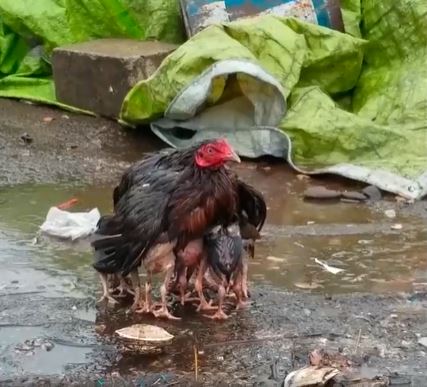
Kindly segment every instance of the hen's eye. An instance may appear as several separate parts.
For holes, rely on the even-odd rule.
[[[210,146],[207,150],[207,151],[210,155],[213,151],[213,150]]]

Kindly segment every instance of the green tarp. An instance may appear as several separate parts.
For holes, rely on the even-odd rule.
[[[164,61],[161,67],[151,78],[136,85],[125,99],[121,119],[130,124],[152,122],[171,112],[175,114],[186,88],[197,86],[215,64],[224,62],[226,68],[231,60],[241,60],[254,63],[274,77],[279,84],[277,88],[288,104],[276,126],[287,140],[283,142],[284,154],[293,165],[305,170],[337,173],[375,184],[385,189],[410,197],[421,197],[427,192],[427,2],[423,0],[341,0],[347,35],[293,19],[270,16],[208,28],[185,43]],[[171,0],[37,0],[1,0],[0,5],[0,96],[26,98],[55,104],[53,84],[50,75],[49,54],[56,45],[103,37],[129,37],[139,39],[155,38],[172,42],[182,42],[183,36],[177,1]],[[204,106],[211,106],[227,98],[232,85],[229,74],[212,78]],[[250,153],[269,153],[262,126],[271,126],[271,119],[255,117],[254,121],[259,129],[259,138],[251,131]],[[236,85],[256,85],[240,77]],[[168,139],[171,144],[180,142],[172,134]],[[200,112],[200,105],[193,115]]]

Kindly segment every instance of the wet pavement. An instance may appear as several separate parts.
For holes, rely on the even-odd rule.
[[[281,378],[294,367],[306,364],[308,353],[315,348],[340,349],[362,365],[367,377],[397,373],[415,386],[427,375],[426,348],[418,343],[418,338],[427,334],[427,201],[407,205],[390,197],[374,203],[348,203],[337,201],[304,201],[303,192],[310,186],[321,185],[334,189],[359,189],[364,185],[335,178],[301,179],[280,162],[244,162],[236,170],[247,181],[256,185],[265,194],[269,209],[268,219],[254,259],[250,263],[250,285],[253,292],[250,310],[236,313],[226,323],[215,323],[199,316],[190,308],[175,310],[183,319],[180,323],[158,322],[150,317],[126,315],[126,305],[111,307],[94,305],[101,289],[91,265],[91,252],[87,241],[72,242],[60,241],[40,235],[38,229],[51,206],[77,197],[78,203],[72,210],[89,210],[96,207],[103,213],[111,211],[111,190],[125,167],[143,153],[161,145],[155,138],[122,131],[116,124],[105,120],[73,115],[60,111],[0,100],[0,110],[9,112],[0,122],[0,267],[0,385],[20,385],[45,380],[80,385],[84,382],[132,380],[134,384],[147,385],[187,384],[195,379],[193,346],[197,347],[200,359],[199,378],[206,384],[225,383],[275,385],[269,377],[271,365],[278,359],[278,371]],[[177,337],[158,354],[155,348],[149,353],[127,351],[114,335],[114,330],[138,322],[157,323]],[[315,258],[345,271],[336,274],[329,273],[315,262]],[[19,137],[25,131],[35,140],[30,144],[23,144]],[[54,117],[54,121],[44,122],[44,117]],[[394,210],[396,216],[391,218],[388,210]]]

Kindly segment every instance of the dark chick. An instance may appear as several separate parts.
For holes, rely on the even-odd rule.
[[[210,283],[215,283],[218,294],[218,307],[217,312],[210,318],[217,319],[225,319],[228,317],[223,310],[223,305],[225,297],[231,287],[237,299],[237,308],[244,306],[243,297],[243,290],[242,286],[244,273],[244,269],[245,251],[243,241],[240,232],[240,227],[237,222],[226,227],[222,226],[217,226],[205,235],[204,242],[206,260],[204,262],[206,273]]]

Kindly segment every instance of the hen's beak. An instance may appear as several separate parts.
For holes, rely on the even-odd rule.
[[[241,161],[241,159],[240,158],[234,150],[231,150],[228,156],[228,160],[231,161],[235,161],[233,162],[240,163]]]

